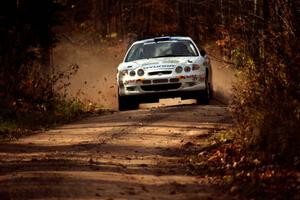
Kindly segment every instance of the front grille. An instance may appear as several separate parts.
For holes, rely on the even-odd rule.
[[[153,83],[168,83],[168,79],[155,79],[157,80],[153,80]]]
[[[177,78],[171,78],[170,81],[172,83],[179,82],[179,79]]]
[[[158,75],[167,75],[172,73],[172,71],[157,71],[153,72],[149,72],[148,74],[149,76]]]
[[[174,83],[176,84],[171,84],[157,85],[153,85],[141,86],[141,89],[145,91],[162,91],[176,89],[180,88],[181,84],[182,83]]]
[[[143,84],[151,84],[151,80],[143,80]]]

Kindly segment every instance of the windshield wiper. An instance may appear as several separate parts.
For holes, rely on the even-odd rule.
[[[152,57],[153,58],[167,57],[182,57],[193,56],[191,55],[182,55],[170,54],[166,54],[168,55],[163,55]]]

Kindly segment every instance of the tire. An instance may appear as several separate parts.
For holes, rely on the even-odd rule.
[[[137,109],[139,104],[136,98],[132,97],[122,96],[118,96],[118,103],[119,111],[123,111],[128,110]]]
[[[205,83],[206,85],[205,89],[204,91],[200,91],[200,95],[199,93],[196,98],[198,106],[199,105],[208,105],[210,101],[210,98],[212,94],[211,95],[211,90],[210,83],[208,83],[207,79]]]

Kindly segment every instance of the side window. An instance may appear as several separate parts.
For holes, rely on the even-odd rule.
[[[191,43],[189,43],[189,52],[190,50],[191,54],[195,55],[199,55],[198,54],[193,44]]]
[[[144,44],[136,44],[138,45],[134,45],[130,50],[125,60],[125,62],[128,62],[139,59],[142,53],[142,45]]]

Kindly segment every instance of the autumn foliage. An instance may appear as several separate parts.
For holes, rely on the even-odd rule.
[[[279,157],[286,161],[288,160],[292,162],[299,153],[299,141],[300,137],[298,133],[300,116],[299,89],[300,84],[299,79],[300,70],[299,65],[299,29],[297,21],[298,14],[293,11],[294,2],[287,3],[287,2],[278,0],[273,3],[263,1],[258,11],[261,15],[263,21],[248,21],[247,19],[251,13],[245,16],[241,23],[248,24],[248,28],[240,27],[240,33],[248,32],[247,35],[240,34],[234,30],[233,35],[238,34],[242,45],[242,50],[239,54],[235,55],[241,62],[237,74],[238,80],[234,87],[233,98],[231,109],[239,139],[244,145],[253,150],[262,150],[262,155],[269,159],[273,156]],[[253,37],[248,37],[250,33]]]
[[[103,43],[113,39],[127,40],[130,34],[142,38],[165,35],[188,35],[201,44],[213,41],[220,49],[225,59],[233,64],[238,70],[238,81],[235,86],[231,109],[236,128],[237,138],[248,148],[265,152],[266,157],[276,154],[290,160],[299,154],[299,108],[299,11],[300,3],[296,0],[291,1],[277,0],[272,2],[265,0],[240,1],[226,0],[209,1],[199,0],[123,0],[89,0],[85,1],[65,0],[47,0],[43,1],[33,0],[3,1],[2,11],[0,17],[0,42],[1,60],[0,83],[1,89],[0,109],[4,110],[1,118],[16,117],[7,109],[22,104],[22,109],[35,108],[42,110],[51,110],[53,104],[48,102],[55,99],[52,87],[57,77],[48,76],[52,69],[51,62],[51,50],[57,41],[64,39],[74,42],[74,36],[79,34],[84,35],[84,41],[88,40],[87,44]]]
[[[63,90],[68,86],[68,79],[79,69],[76,63],[66,67],[70,70],[54,73],[52,63],[52,50],[60,40],[88,45],[125,41],[129,43],[136,39],[166,35],[177,35],[190,36],[199,44],[215,44],[220,51],[223,60],[231,64],[236,71],[237,80],[233,88],[232,102],[230,106],[234,127],[224,140],[218,142],[218,147],[202,151],[188,160],[194,173],[220,178],[232,194],[243,193],[249,198],[274,199],[296,199],[300,189],[295,179],[300,163],[300,102],[300,39],[300,0],[238,0],[89,0],[2,0],[0,5],[0,140],[13,137],[9,129],[13,129],[17,137],[32,133],[29,129],[38,125],[46,126],[70,120],[83,114],[84,105],[76,99],[67,100],[53,88]]]

